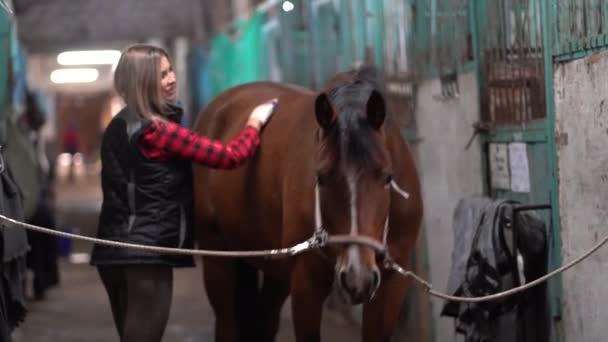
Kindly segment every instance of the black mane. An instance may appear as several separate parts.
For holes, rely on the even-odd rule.
[[[367,170],[378,166],[382,153],[377,137],[377,132],[367,120],[367,104],[373,90],[383,94],[379,86],[379,80],[373,68],[365,68],[351,73],[348,77],[337,77],[331,86],[326,92],[337,116],[336,122],[328,136],[328,142],[338,154],[338,158],[343,162],[360,170]]]

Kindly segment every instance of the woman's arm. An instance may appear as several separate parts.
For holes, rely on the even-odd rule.
[[[259,145],[260,141],[258,129],[247,124],[240,134],[227,144],[208,138],[172,122],[165,122],[157,120],[146,129],[141,138],[139,145],[141,151],[148,159],[165,160],[176,158],[193,161],[213,168],[224,169],[234,169],[240,166],[252,156]]]

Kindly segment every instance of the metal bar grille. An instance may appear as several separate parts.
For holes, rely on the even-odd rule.
[[[418,22],[415,42],[416,54],[416,68],[422,73],[421,77],[433,77],[448,74],[462,70],[464,66],[473,61],[468,0],[455,0],[447,1],[437,0],[423,1],[417,1],[417,8],[414,14],[414,21]]]
[[[553,55],[562,55],[573,54],[575,59],[577,53],[583,52],[587,50],[592,50],[608,48],[608,1],[604,0],[551,0],[552,6],[554,10],[554,24]]]
[[[512,124],[521,125],[534,120],[546,117],[543,63],[543,53],[540,2],[533,0],[489,0],[486,9],[486,28],[482,45],[484,57],[484,63],[482,73],[486,86],[482,95],[482,120],[497,125]]]

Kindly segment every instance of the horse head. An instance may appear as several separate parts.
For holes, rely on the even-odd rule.
[[[353,77],[338,77],[336,82],[330,82],[327,88],[315,98],[315,114],[318,125],[317,180],[322,224],[329,234],[347,234],[367,237],[383,242],[390,206],[390,188],[392,181],[392,168],[385,129],[386,107],[384,97],[374,83],[353,74]],[[371,300],[381,281],[381,274],[374,249],[368,247],[352,245],[344,248],[336,249],[335,280],[344,297],[352,304],[357,304]]]

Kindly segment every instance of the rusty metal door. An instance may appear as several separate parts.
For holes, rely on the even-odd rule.
[[[551,208],[557,206],[554,179],[555,175],[551,168],[550,123],[547,119],[547,81],[545,69],[546,57],[545,35],[548,31],[543,17],[546,1],[524,0],[485,0],[477,2],[475,17],[481,118],[477,128],[481,133],[482,148],[485,171],[485,184],[486,194],[493,198],[505,198],[517,200],[525,205],[546,205]],[[534,290],[534,297],[526,301],[538,300],[528,312],[534,318],[522,319],[513,333],[518,341],[549,341],[555,338],[554,318],[559,317],[559,293],[543,287]],[[550,236],[548,250],[549,267],[559,263],[560,250],[554,236],[560,236],[553,222],[551,209],[538,212],[544,220]],[[556,285],[554,280],[549,285]]]
[[[493,18],[485,21],[479,16],[480,24],[485,24],[485,29],[480,29],[481,64],[482,102],[482,121],[496,127],[511,125],[515,127],[524,128],[536,120],[546,118],[543,48],[540,9],[539,1],[523,0],[497,0],[485,8],[485,18]]]

